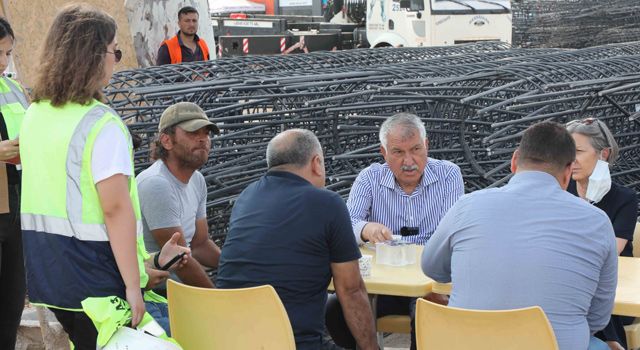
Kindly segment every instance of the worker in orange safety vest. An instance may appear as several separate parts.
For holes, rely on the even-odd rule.
[[[177,34],[171,38],[163,42],[158,51],[156,64],[160,65],[209,60],[209,50],[206,42],[197,36],[199,14],[195,7],[187,6],[180,9],[178,13],[178,22],[179,30]]]

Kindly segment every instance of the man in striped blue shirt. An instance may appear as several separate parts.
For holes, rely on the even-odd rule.
[[[380,131],[381,152],[385,160],[385,164],[375,163],[360,172],[352,187],[347,203],[357,241],[361,243],[365,241],[378,242],[390,239],[392,234],[400,235],[403,231],[417,234],[403,238],[413,243],[424,245],[435,230],[440,220],[451,206],[464,194],[463,180],[459,167],[448,161],[428,158],[428,141],[424,125],[416,115],[401,113],[388,118],[383,124]]]
[[[448,161],[428,158],[428,141],[424,124],[417,116],[407,113],[399,113],[385,120],[380,129],[381,154],[385,160],[385,164],[375,163],[361,171],[353,185],[347,203],[356,240],[360,243],[368,241],[373,243],[391,239],[393,234],[403,234],[406,241],[422,245],[426,243],[447,211],[464,193],[463,179],[459,167]],[[415,298],[383,296],[378,299],[378,315],[401,314],[410,314],[413,320],[415,308]],[[352,345],[350,335],[334,334],[333,329],[339,328],[329,324],[329,318],[340,313],[336,297],[329,301],[327,312],[327,325],[337,344],[347,348]],[[415,335],[412,331],[412,349],[415,349]]]

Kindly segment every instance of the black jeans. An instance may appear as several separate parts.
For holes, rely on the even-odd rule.
[[[83,312],[74,312],[51,308],[50,310],[52,311],[62,326],[64,330],[69,336],[70,341],[74,344],[75,350],[96,350],[97,337],[98,333],[91,319]]]
[[[334,341],[338,346],[348,349],[356,349],[356,342],[348,327],[340,304],[336,295],[332,294],[328,298],[326,306],[325,321],[326,327]],[[377,313],[377,317],[392,315],[409,315],[411,318],[411,350],[416,350],[415,325],[415,312],[416,298],[388,296],[379,296],[376,303]]]
[[[25,301],[25,277],[21,230],[19,212],[19,202],[20,192],[19,185],[9,185],[9,199],[10,213],[0,214],[0,349],[14,350],[15,346],[17,333]]]

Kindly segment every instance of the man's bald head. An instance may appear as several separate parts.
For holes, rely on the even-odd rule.
[[[322,155],[322,149],[319,141],[315,135],[311,131],[303,129],[289,129],[275,136],[268,144],[266,153],[267,159],[267,164],[270,169],[275,167],[288,166],[299,169],[307,165],[315,154]]]

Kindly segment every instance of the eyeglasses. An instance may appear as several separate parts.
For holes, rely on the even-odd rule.
[[[588,117],[590,118],[586,118],[580,121],[582,124],[589,125],[593,124],[595,121],[598,125],[600,123],[597,123],[597,119],[592,117]]]
[[[114,54],[116,63],[120,62],[122,58],[122,54],[123,54],[121,50],[119,49],[118,49],[111,52],[108,51],[105,53]]]
[[[569,123],[570,124],[577,124],[577,123],[585,125],[591,125],[595,123],[598,127],[600,131],[602,138],[608,143],[607,135],[604,130],[602,126],[601,122],[598,121],[598,119],[591,117],[580,120],[575,120]]]
[[[592,125],[593,123],[597,124],[602,136],[606,140],[607,135],[604,130],[600,122],[595,118],[590,117],[582,120],[582,123],[586,125]]]

